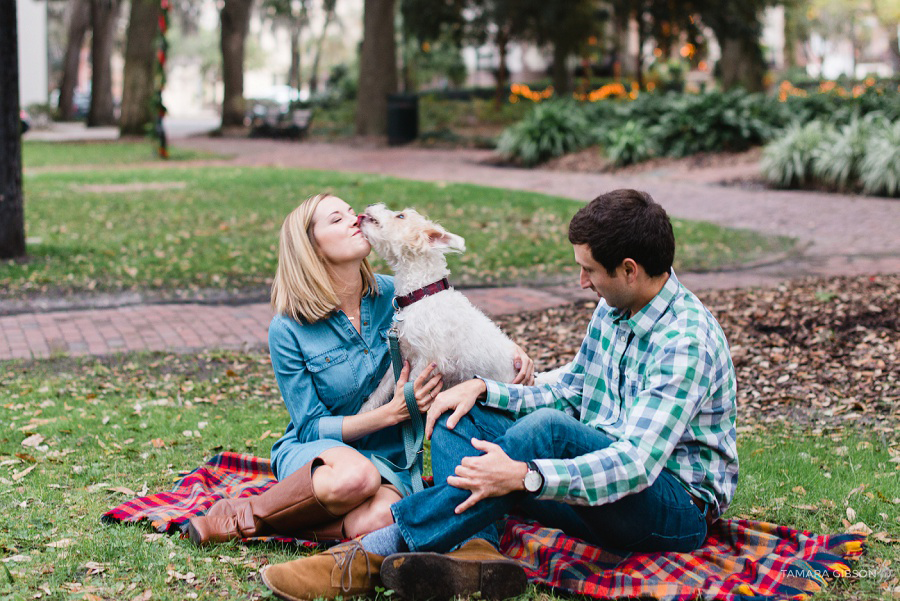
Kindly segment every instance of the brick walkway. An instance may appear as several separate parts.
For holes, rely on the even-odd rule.
[[[492,167],[481,162],[491,153],[478,150],[431,150],[412,147],[387,148],[369,144],[339,145],[314,142],[297,143],[276,141],[197,138],[177,141],[179,145],[235,156],[227,161],[206,161],[202,164],[296,167],[375,173],[432,181],[452,181],[543,192],[586,201],[604,191],[621,187],[633,187],[649,191],[674,217],[701,220],[797,238],[799,251],[785,260],[745,269],[704,274],[679,274],[680,279],[695,292],[714,288],[772,285],[791,278],[814,275],[851,275],[900,272],[900,201],[894,200],[793,191],[750,190],[713,185],[719,175],[711,171],[683,172],[661,170],[630,177]],[[155,304],[77,311],[59,311],[0,316],[0,359],[40,358],[58,354],[101,354],[138,350],[190,351],[206,348],[251,348],[264,345],[271,311],[265,302],[235,306],[199,304]],[[465,290],[472,302],[491,315],[546,308],[592,297],[573,284],[552,288],[510,288]]]
[[[77,355],[99,355],[128,351],[194,351],[207,348],[230,349],[258,348],[267,344],[267,327],[273,314],[267,302],[235,306],[195,304],[178,304],[138,305],[118,308],[21,314],[0,317],[0,360],[42,358],[60,354]],[[490,315],[499,315],[529,309],[540,309],[567,304],[575,300],[593,298],[589,292],[561,287],[542,290],[518,287],[493,289],[473,289],[464,291],[473,303]]]

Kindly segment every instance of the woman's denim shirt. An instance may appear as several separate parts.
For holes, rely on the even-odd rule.
[[[343,312],[336,312],[329,317],[315,323],[302,323],[280,314],[272,318],[268,334],[271,359],[278,384],[290,417],[284,436],[272,446],[273,462],[292,445],[327,439],[342,441],[342,424],[344,416],[356,414],[364,401],[374,390],[390,366],[390,355],[386,337],[393,315],[394,282],[391,276],[375,275],[381,294],[370,293],[361,299],[360,316],[362,324],[360,333]],[[393,426],[348,443],[368,456],[370,451],[398,463],[404,458],[400,426]]]

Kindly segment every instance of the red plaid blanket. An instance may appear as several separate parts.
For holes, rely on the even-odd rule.
[[[720,520],[713,526],[703,547],[691,553],[662,553],[618,555],[532,522],[508,517],[501,543],[503,553],[522,562],[531,581],[559,589],[605,599],[640,597],[669,600],[713,599],[730,601],[750,597],[757,599],[803,599],[822,588],[827,579],[847,575],[852,564],[863,552],[865,536],[849,534],[821,536],[768,523],[743,520]],[[190,517],[201,515],[219,498],[256,495],[274,483],[269,461],[236,453],[222,453],[180,479],[173,490],[134,499],[108,511],[102,518],[105,522],[134,522],[147,520],[160,532],[183,532]],[[315,546],[311,541],[295,541],[300,545]]]

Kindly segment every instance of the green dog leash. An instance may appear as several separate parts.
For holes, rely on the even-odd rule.
[[[404,386],[404,395],[410,419],[403,424],[401,429],[405,448],[405,465],[399,466],[381,456],[375,456],[374,458],[397,471],[409,471],[411,476],[412,492],[418,492],[424,489],[422,479],[424,439],[424,419],[418,408],[414,392],[414,382],[407,382]],[[388,331],[389,346],[395,382],[399,380],[403,364],[399,346],[398,334],[396,324]],[[395,486],[399,483],[392,482]],[[398,486],[401,491],[403,487]]]

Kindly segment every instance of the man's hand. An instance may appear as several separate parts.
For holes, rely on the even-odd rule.
[[[527,463],[513,460],[496,444],[473,438],[470,443],[478,450],[483,451],[484,455],[465,457],[455,471],[455,476],[447,477],[447,483],[457,488],[468,490],[472,493],[466,500],[455,508],[455,514],[461,514],[481,500],[486,498],[502,496],[518,490],[524,490],[523,480],[527,472]]]
[[[459,384],[438,394],[427,413],[425,430],[426,438],[430,439],[437,419],[448,410],[453,410],[453,414],[448,418],[447,427],[452,430],[462,417],[468,413],[474,405],[478,397],[486,392],[486,385],[483,380],[474,379]]]
[[[515,348],[514,361],[514,368],[518,372],[511,384],[522,384],[526,386],[534,386],[534,361],[528,355],[522,347],[514,343]]]

